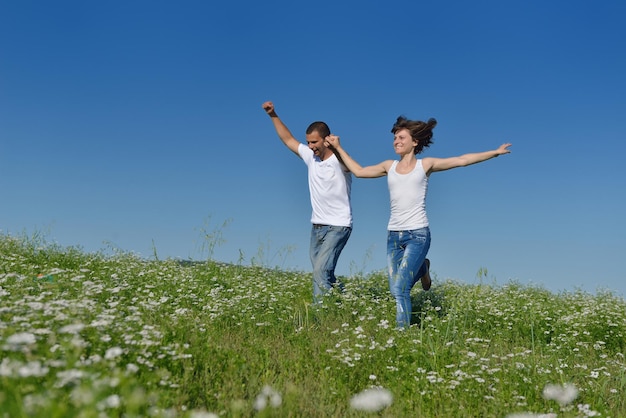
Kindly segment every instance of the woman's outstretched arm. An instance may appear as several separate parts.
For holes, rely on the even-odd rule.
[[[339,137],[335,135],[331,135],[325,138],[327,144],[346,167],[350,171],[357,177],[364,178],[378,178],[386,175],[391,164],[391,161],[384,161],[375,165],[363,167],[354,160],[350,156],[341,146]]]
[[[463,167],[474,164],[486,161],[501,155],[510,153],[511,152],[508,148],[512,145],[510,143],[506,143],[494,150],[477,153],[470,153],[455,157],[445,158],[436,158],[428,157],[423,160],[425,170],[428,174],[432,172],[443,171],[459,167]]]

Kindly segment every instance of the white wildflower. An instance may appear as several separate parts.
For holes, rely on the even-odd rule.
[[[55,387],[63,387],[69,384],[77,383],[79,380],[85,376],[84,372],[80,370],[73,369],[69,370],[61,371],[57,373],[57,377],[59,380],[55,385]]]
[[[76,406],[80,407],[91,404],[94,400],[94,392],[88,388],[82,387],[77,385],[70,393],[70,401]]]
[[[127,372],[131,373],[132,374],[136,373],[139,369],[139,367],[133,363],[128,363],[126,367]]]
[[[18,375],[21,377],[28,377],[33,376],[38,377],[45,376],[49,371],[48,367],[43,366],[39,361],[32,361],[18,368]]]
[[[267,384],[263,388],[260,394],[256,398],[254,404],[254,409],[258,411],[264,410],[268,406],[268,402],[274,409],[282,404],[282,398],[280,394]]]
[[[599,412],[591,410],[589,404],[579,404],[578,407],[579,412],[583,414],[584,417],[590,417],[599,416],[600,414]]]
[[[5,357],[0,364],[0,376],[12,376],[15,365],[13,361]]]
[[[77,348],[83,348],[88,346],[88,342],[81,338],[75,335],[74,336],[70,342],[72,346],[76,347]]]
[[[123,354],[123,350],[119,347],[114,347],[107,349],[105,353],[105,359],[109,360],[114,359],[119,356]]]
[[[194,410],[189,412],[189,418],[216,418],[220,417],[217,414],[205,411]]]
[[[36,338],[34,334],[26,332],[14,334],[8,337],[6,341],[9,345],[14,346],[33,344],[36,342]]]
[[[392,394],[387,389],[381,388],[373,388],[371,389],[367,389],[352,397],[350,401],[350,404],[353,409],[370,412],[377,412],[391,405],[393,398]]]
[[[76,323],[78,324],[72,324],[64,326],[60,328],[59,333],[77,334],[78,333],[84,329],[85,325],[80,323]]]
[[[119,395],[115,394],[113,394],[108,397],[102,401],[98,403],[97,407],[101,410],[106,409],[112,409],[119,408],[121,404],[121,399]]]
[[[567,405],[571,403],[578,395],[578,390],[573,384],[559,385],[549,384],[544,387],[543,393],[543,397],[547,400],[553,400],[557,401],[561,405]]]

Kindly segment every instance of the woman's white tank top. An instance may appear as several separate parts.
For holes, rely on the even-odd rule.
[[[428,186],[428,177],[424,171],[422,164],[422,160],[418,159],[414,168],[410,173],[404,174],[400,174],[396,172],[398,161],[394,161],[388,173],[387,179],[390,197],[390,217],[387,230],[394,231],[413,230],[429,226],[425,205]]]

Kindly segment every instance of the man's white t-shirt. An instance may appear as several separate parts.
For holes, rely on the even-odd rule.
[[[413,170],[409,173],[405,174],[401,174],[397,173],[396,168],[399,161],[394,161],[388,173],[388,187],[390,195],[390,217],[388,225],[388,231],[402,231],[419,229],[429,226],[425,205],[426,197],[428,186],[428,177],[423,169],[422,160],[418,159]]]
[[[350,172],[339,161],[334,154],[326,160],[322,160],[314,155],[313,151],[304,144],[299,144],[298,153],[308,168],[308,180],[312,210],[311,223],[317,224],[352,227],[351,196],[351,185],[352,177]]]

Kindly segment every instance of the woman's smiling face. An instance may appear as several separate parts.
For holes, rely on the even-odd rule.
[[[394,135],[394,142],[393,140],[394,151],[399,155],[403,155],[409,153],[409,152],[414,153],[414,150],[418,143],[411,137],[409,130],[405,129],[399,129]]]

